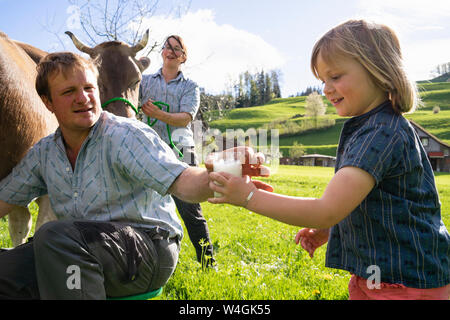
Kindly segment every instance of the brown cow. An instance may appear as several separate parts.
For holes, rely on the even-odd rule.
[[[12,40],[12,41],[24,50],[36,64],[39,63],[40,59],[49,53],[30,45],[16,40]]]
[[[58,125],[55,117],[47,109],[36,92],[35,88],[36,64],[22,48],[8,38],[6,34],[0,32],[0,151],[0,179],[4,178],[38,140],[54,131]],[[31,217],[27,208],[15,207],[10,213],[9,217],[10,233],[14,247],[23,242],[28,234],[31,226]],[[37,201],[41,208],[48,206],[48,196],[43,199]],[[37,223],[42,224],[43,217]]]
[[[103,103],[112,98],[119,97],[125,98],[137,107],[139,96],[139,87],[142,77],[142,73],[150,64],[150,59],[146,57],[135,59],[136,53],[143,49],[147,45],[149,34],[148,29],[139,43],[132,47],[124,43],[117,41],[111,41],[100,44],[92,48],[84,44],[79,40],[70,32],[66,32],[71,38],[75,46],[81,51],[88,54],[93,59],[100,59],[99,76],[99,80],[100,98]],[[131,107],[124,103],[119,101],[110,104],[104,109],[117,115],[131,118],[137,116]]]
[[[41,138],[54,131],[58,125],[54,116],[50,114],[38,96],[34,87],[36,63],[46,52],[21,42],[9,40],[6,35],[1,33],[0,42],[0,75],[6,75],[6,80],[0,79],[0,130],[1,134],[0,143],[0,148],[7,151],[0,156],[0,179],[6,176],[12,168],[25,154],[31,146]],[[136,45],[132,47],[117,41],[106,42],[91,48],[83,44],[71,32],[66,32],[71,38],[78,49],[99,60],[99,85],[101,101],[104,102],[113,97],[124,97],[137,106],[138,101],[139,85],[143,71],[149,66],[150,61],[146,56],[137,60],[135,54],[146,46],[148,39],[148,29],[141,41]],[[24,242],[31,227],[30,215],[26,209],[17,207],[9,215],[10,235],[14,246]],[[47,196],[38,201],[40,209],[36,229],[45,222],[55,219]],[[115,102],[107,106],[106,110],[120,116],[135,117],[135,112],[127,105],[121,102]],[[16,88],[21,88],[25,97],[21,99],[14,98]],[[12,64],[8,74],[4,72],[2,68],[6,68]],[[44,116],[34,115],[34,110],[39,110]],[[15,100],[15,104],[10,104],[11,98]],[[27,81],[25,86],[17,84]],[[20,150],[16,149],[17,144],[21,146]],[[21,72],[15,70],[22,68]]]

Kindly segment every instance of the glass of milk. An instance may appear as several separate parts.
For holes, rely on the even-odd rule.
[[[237,154],[227,154],[225,158],[218,156],[221,154],[217,154],[213,161],[213,172],[225,172],[233,175],[238,177],[242,177],[242,165],[241,156],[238,152]],[[214,197],[222,197],[222,193],[214,192]]]

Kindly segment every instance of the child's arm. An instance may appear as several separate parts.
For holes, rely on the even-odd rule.
[[[337,172],[331,180],[320,199],[287,196],[256,189],[248,176],[241,178],[235,177],[225,173],[210,173],[210,188],[215,191],[221,193],[224,197],[207,199],[212,203],[228,203],[245,207],[249,210],[288,224],[313,228],[328,228],[336,224],[343,219],[362,202],[375,185],[375,180],[370,174],[363,170],[355,167],[344,167]],[[252,198],[246,203],[250,192],[254,192]],[[213,181],[218,182],[221,186],[215,185]]]

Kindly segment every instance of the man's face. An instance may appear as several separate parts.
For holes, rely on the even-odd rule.
[[[96,75],[91,69],[87,68],[74,67],[64,75],[61,71],[50,76],[49,81],[50,94],[52,101],[44,98],[44,102],[49,110],[54,113],[59,123],[63,136],[70,135],[75,138],[80,134],[80,138],[87,135],[92,127],[97,121],[101,112],[101,106]]]

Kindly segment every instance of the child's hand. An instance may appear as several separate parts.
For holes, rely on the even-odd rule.
[[[252,181],[248,175],[241,177],[237,177],[225,172],[211,172],[209,175],[210,180],[209,187],[214,191],[223,195],[221,197],[208,199],[209,202],[214,204],[227,203],[238,206],[245,206],[247,203],[247,198],[251,191],[258,189],[260,189],[271,192],[273,191],[273,187],[268,184],[261,181]]]
[[[308,252],[311,258],[313,258],[314,253],[316,249],[326,243],[327,243],[329,235],[329,229],[321,229],[303,228],[296,234],[295,239],[296,244],[301,244],[302,248]]]

